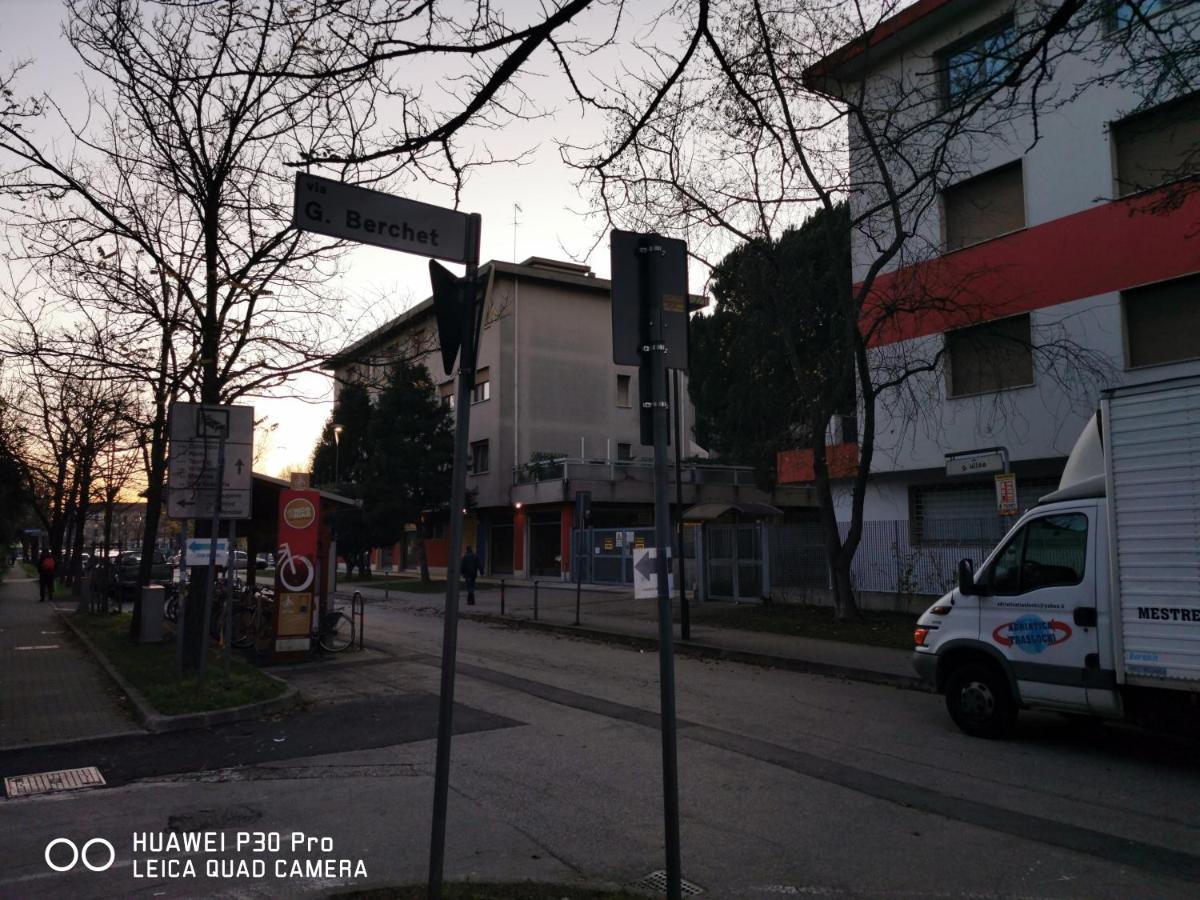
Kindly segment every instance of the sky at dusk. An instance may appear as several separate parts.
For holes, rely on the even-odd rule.
[[[561,162],[556,138],[578,145],[594,143],[602,134],[603,123],[594,115],[586,117],[562,95],[561,77],[542,60],[534,69],[546,76],[527,80],[533,97],[542,107],[554,110],[552,116],[486,135],[489,149],[498,158],[529,151],[525,165],[501,165],[475,170],[463,196],[462,209],[483,215],[482,259],[521,260],[534,255],[588,262],[600,277],[608,276],[608,248],[599,223],[582,215],[587,205],[574,173]],[[53,0],[0,0],[0,67],[25,59],[31,63],[17,84],[20,93],[46,92],[70,114],[86,110],[80,60],[62,37],[63,6]],[[347,273],[336,292],[348,298],[343,317],[354,335],[361,336],[428,295],[427,260],[387,250],[364,247],[353,250],[346,263]],[[331,409],[332,385],[323,375],[301,376],[274,397],[253,400],[264,427],[259,432],[270,446],[259,467],[266,474],[278,474],[288,467],[305,468],[315,440]],[[451,192],[438,186],[416,185],[405,195],[431,203],[453,205]],[[505,9],[516,13],[523,3],[505,3]],[[514,229],[514,203],[520,207]]]

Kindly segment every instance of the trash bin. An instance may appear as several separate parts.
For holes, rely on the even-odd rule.
[[[139,643],[160,642],[164,640],[164,616],[165,588],[159,584],[141,588],[141,613]]]

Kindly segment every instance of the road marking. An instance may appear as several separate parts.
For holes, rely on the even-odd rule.
[[[50,644],[46,645],[29,645],[19,646],[12,648],[16,651],[25,651],[46,650],[59,649],[59,645],[55,644]]]

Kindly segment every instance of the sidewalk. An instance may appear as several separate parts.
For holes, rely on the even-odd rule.
[[[575,626],[576,586],[556,581],[543,581],[539,584],[536,622],[534,618],[534,593],[533,586],[506,584],[503,618],[499,589],[476,590],[476,606],[466,606],[464,592],[460,593],[460,612],[466,618],[496,621],[591,639],[619,642],[650,649],[658,647],[657,601],[633,599],[628,589],[617,592],[607,585],[602,589],[584,585],[580,593],[579,625]],[[735,661],[914,689],[923,689],[912,667],[910,651],[860,644],[692,624],[689,642],[680,640],[680,625],[673,627],[677,654]],[[413,606],[442,608],[443,598],[438,594],[408,594],[389,590],[388,600]],[[383,601],[385,592],[356,585],[367,601]]]
[[[0,749],[64,742],[130,732],[140,732],[122,706],[122,694],[60,622],[53,603],[39,603],[37,581],[10,577],[0,584]]]

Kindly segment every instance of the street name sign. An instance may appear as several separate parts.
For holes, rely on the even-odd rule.
[[[477,253],[468,214],[301,172],[296,176],[293,223],[298,229],[342,239],[454,262],[472,262]]]
[[[216,504],[218,460],[223,440],[225,463],[221,480],[221,500],[220,519],[246,519],[251,517],[254,407],[178,402],[172,405],[170,413],[167,497],[167,513],[170,518],[211,518]]]
[[[1006,452],[1000,448],[947,455],[945,459],[946,463],[946,475],[949,477],[986,474],[1003,472],[1006,467]]]

